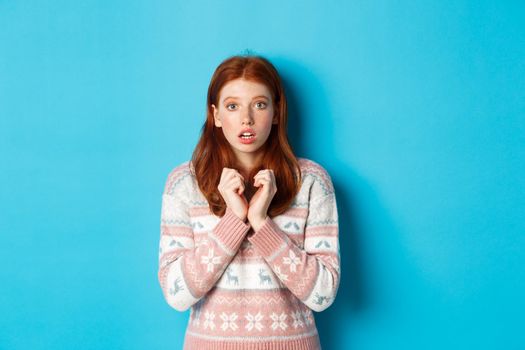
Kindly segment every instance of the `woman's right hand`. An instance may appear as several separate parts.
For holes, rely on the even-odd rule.
[[[244,221],[246,220],[248,209],[248,204],[247,200],[243,194],[245,188],[243,176],[236,170],[231,168],[223,168],[218,188],[219,191],[225,201],[228,208],[237,216]]]

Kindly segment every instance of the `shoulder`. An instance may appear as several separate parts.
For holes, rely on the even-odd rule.
[[[325,194],[333,193],[334,189],[331,177],[327,170],[320,164],[310,159],[298,157],[298,162],[301,170],[301,174],[303,179],[303,184],[310,184],[312,188],[315,188]]]
[[[175,166],[172,170],[168,173],[164,189],[165,194],[173,194],[178,191],[187,191],[192,185],[192,176],[193,174],[191,161],[188,160]]]
[[[307,158],[298,157],[297,159],[300,167],[301,169],[302,174],[316,174],[322,176],[329,176],[329,175],[326,169],[320,164],[319,163]]]

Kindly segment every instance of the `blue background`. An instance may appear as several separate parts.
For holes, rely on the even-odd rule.
[[[339,204],[342,280],[335,304],[316,316],[323,349],[525,349],[525,299],[525,4],[521,1],[269,1],[259,2],[237,1],[0,1],[0,262],[0,349],[181,349],[188,312],[180,313],[165,304],[157,279],[161,195],[168,171],[190,157],[204,120],[206,89],[215,67],[226,57],[250,50],[271,59],[283,76],[290,104],[289,131],[296,154],[320,162],[332,175]]]

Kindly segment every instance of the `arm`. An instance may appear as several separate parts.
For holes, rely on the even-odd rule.
[[[168,178],[162,198],[161,225],[158,278],[165,298],[169,305],[179,311],[185,311],[205,295],[216,283],[236,253],[250,227],[228,209],[218,223],[199,244],[195,245],[193,229],[190,220],[188,201],[189,197],[187,193],[190,188],[188,184],[188,174],[173,171]]]
[[[307,306],[311,309],[318,312],[322,311],[329,307],[333,302],[337,293],[340,279],[340,258],[338,236],[338,218],[335,194],[329,177],[325,177],[329,181],[322,186],[313,185],[312,198],[306,223],[305,232],[304,250],[298,247],[278,225],[268,216],[263,226],[248,238],[259,251],[272,269],[285,286]]]

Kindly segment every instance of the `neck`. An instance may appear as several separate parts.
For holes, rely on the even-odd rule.
[[[246,178],[248,175],[260,162],[262,160],[263,154],[261,151],[256,154],[250,153],[245,153],[237,154],[237,163],[239,168],[239,172],[245,177],[245,180],[249,181],[251,180]]]

